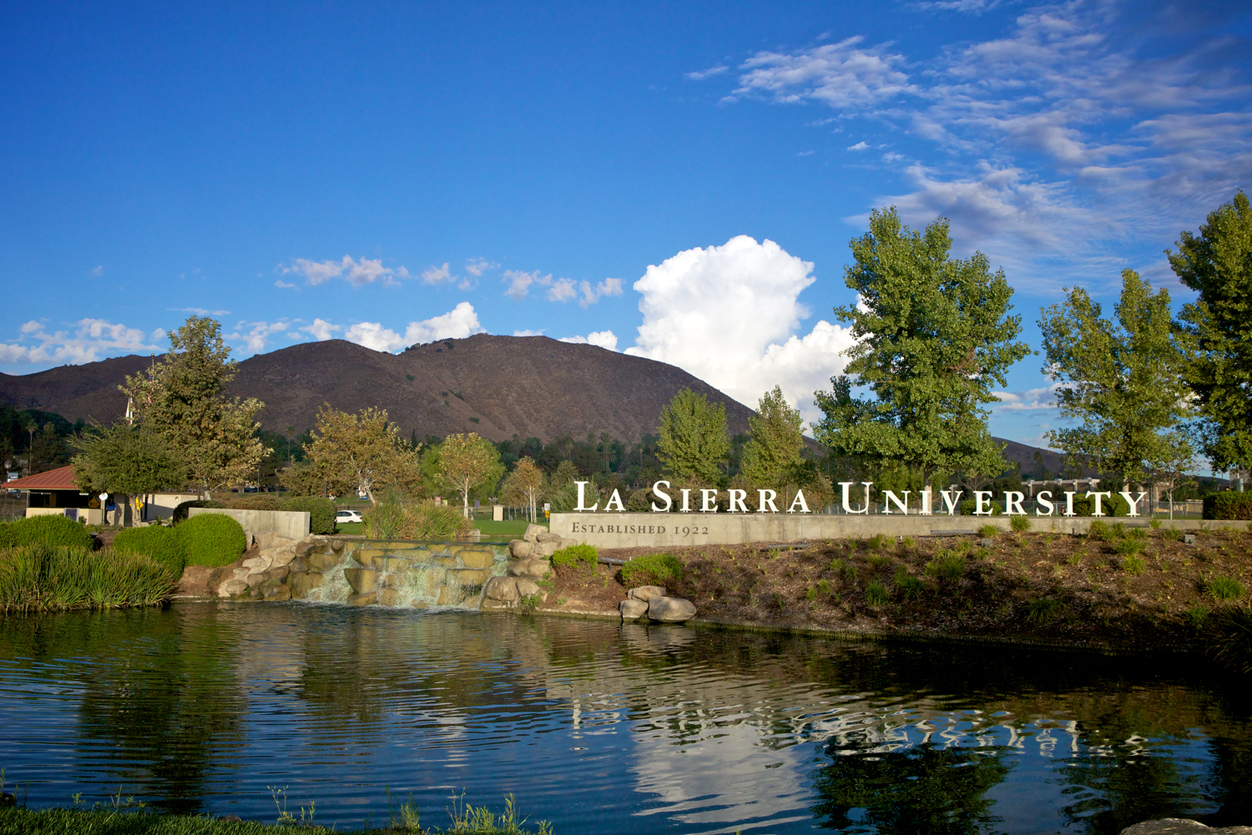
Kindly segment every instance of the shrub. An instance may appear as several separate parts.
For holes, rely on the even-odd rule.
[[[882,555],[874,555],[867,558],[866,562],[873,570],[881,570],[890,567],[892,561],[890,557]]]
[[[210,500],[202,500],[198,499],[183,502],[177,505],[172,513],[171,523],[177,526],[188,519],[188,510],[193,507],[204,508],[224,508],[225,506],[222,502]]]
[[[974,516],[977,505],[976,500],[971,498],[961,501],[958,505],[958,511],[960,515],[967,516]],[[995,516],[1001,515],[1002,512],[999,506],[993,502],[989,503],[990,515]]]
[[[1211,494],[1203,498],[1202,513],[1202,518],[1208,520],[1252,520],[1252,493],[1242,493],[1225,491],[1219,493]]]
[[[867,586],[865,592],[865,599],[868,605],[873,606],[880,606],[888,603],[888,593],[886,588],[880,583],[876,581],[872,581]]]
[[[264,510],[273,511],[287,508],[282,507],[284,501],[275,495],[257,493],[255,494],[231,495],[221,501],[227,508],[234,509]]]
[[[237,560],[248,545],[242,526],[234,519],[224,514],[208,513],[189,518],[175,529],[180,539],[186,558],[186,565],[216,567],[227,565]]]
[[[1220,576],[1206,581],[1204,585],[1205,591],[1216,600],[1221,601],[1237,600],[1246,596],[1247,590],[1238,580],[1225,576]]]
[[[292,497],[283,501],[276,509],[280,510],[310,513],[310,533],[322,535],[335,533],[336,505],[329,499],[322,497]]]
[[[1013,531],[1020,533],[1028,532],[1032,526],[1030,518],[1026,516],[1018,515],[1014,515],[1011,519],[1010,524]]]
[[[371,539],[392,539],[422,541],[450,541],[462,536],[469,528],[469,522],[458,507],[437,506],[431,500],[408,504],[396,499],[386,499],[363,513],[365,535]]]
[[[669,585],[681,579],[683,572],[682,563],[673,555],[666,553],[654,553],[634,558],[621,567],[622,584],[628,588],[646,585]]]
[[[1200,633],[1206,626],[1211,613],[1208,607],[1201,605],[1195,605],[1186,610],[1184,614],[1187,622],[1196,633]]]
[[[1137,557],[1145,548],[1147,543],[1142,539],[1129,537],[1118,542],[1114,549],[1115,552],[1125,557]]]
[[[1146,567],[1143,559],[1137,556],[1131,555],[1124,557],[1122,564],[1122,569],[1128,573],[1138,575],[1143,573]]]
[[[830,561],[829,568],[830,571],[850,580],[855,579],[858,573],[857,565],[846,562],[841,559],[836,557]]]
[[[889,536],[879,533],[865,541],[868,549],[874,551],[882,550],[886,545],[889,540]]]
[[[999,534],[1000,530],[997,526],[990,524],[983,524],[978,531],[979,535],[984,538],[994,539]]]
[[[32,545],[66,546],[91,549],[94,544],[92,536],[82,524],[62,515],[42,515],[17,520],[2,526],[4,530],[0,544],[10,548]]]
[[[558,550],[551,556],[551,564],[555,567],[561,568],[568,567],[575,567],[580,562],[593,567],[597,564],[598,556],[597,550],[593,545],[587,544],[579,544]]]
[[[1245,605],[1224,606],[1209,617],[1209,654],[1217,662],[1226,668],[1245,676],[1252,674],[1252,609]]]
[[[924,570],[926,574],[945,581],[954,581],[961,578],[965,572],[965,559],[961,554],[951,550],[945,549],[938,552],[934,558],[926,564]]]
[[[1113,528],[1106,523],[1098,519],[1094,519],[1090,524],[1087,535],[1089,539],[1105,542],[1111,542],[1115,537],[1115,532]]]
[[[186,557],[183,547],[182,539],[175,529],[157,526],[127,528],[118,533],[112,544],[113,550],[119,553],[147,556],[165,567],[176,577],[180,577],[184,569]]]
[[[924,582],[919,578],[911,576],[903,566],[898,567],[893,581],[896,589],[902,598],[907,600],[916,598],[921,595],[925,588]]]
[[[1050,622],[1059,614],[1061,607],[1060,601],[1054,598],[1042,598],[1028,601],[1026,617],[1030,622],[1041,625]]]

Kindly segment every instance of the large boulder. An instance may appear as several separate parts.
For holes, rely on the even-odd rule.
[[[535,524],[529,524],[523,536],[523,539],[530,542],[538,542],[540,534],[544,534],[548,533],[547,529],[542,526]]]
[[[623,600],[619,605],[619,611],[623,620],[636,620],[648,613],[649,605],[646,601],[632,599]]]
[[[210,585],[215,569],[205,566],[188,566],[184,570],[177,587],[176,592],[177,596],[204,597],[211,595]]]
[[[696,607],[689,601],[684,599],[662,596],[652,597],[648,602],[648,618],[654,621],[670,623],[681,623],[693,619],[696,614]]]
[[[1138,823],[1122,830],[1121,835],[1252,835],[1252,827],[1244,826],[1237,826],[1222,828],[1212,828],[1191,819],[1180,819],[1168,818],[1151,821],[1147,821]]]
[[[517,577],[523,577],[535,580],[543,579],[552,569],[549,561],[541,559],[524,559],[510,562],[507,571],[508,576]]]
[[[217,588],[216,593],[218,597],[233,597],[242,593],[248,589],[248,584],[243,580],[238,578],[230,577],[222,582]]]
[[[484,604],[488,600],[506,603],[516,603],[519,599],[516,578],[506,577],[492,577],[486,584],[484,588]]]
[[[666,588],[653,585],[648,586],[642,586],[630,589],[628,593],[628,598],[634,600],[646,602],[656,597],[661,597],[666,596]]]
[[[510,541],[509,546],[510,555],[515,559],[526,559],[534,556],[536,543],[522,539],[515,539]]]

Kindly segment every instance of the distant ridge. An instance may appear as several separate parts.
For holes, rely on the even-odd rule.
[[[678,367],[585,344],[566,343],[542,336],[516,337],[481,334],[414,346],[395,356],[342,340],[303,343],[242,360],[230,394],[261,399],[266,405],[258,417],[264,428],[284,432],[289,425],[299,432],[314,425],[318,409],[325,403],[350,413],[372,405],[385,408],[404,436],[437,436],[472,431],[495,441],[535,436],[546,443],[566,433],[579,440],[603,433],[630,443],[656,431],[660,412],[680,389],[689,388],[725,406],[731,433],[746,432],[752,410]],[[0,374],[0,403],[58,413],[72,421],[80,418],[109,423],[123,416],[126,403],[117,386],[155,362],[153,358],[134,355],[18,376]],[[1059,453],[1004,440],[1006,461],[1020,463],[1024,472],[1035,470],[1034,453],[1040,452],[1045,466],[1054,474],[1062,467]]]

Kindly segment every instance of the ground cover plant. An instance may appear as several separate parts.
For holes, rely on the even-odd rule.
[[[0,612],[13,613],[115,608],[157,605],[168,599],[178,578],[164,566],[145,556],[106,549],[97,552],[73,546],[32,545],[0,552]]]
[[[910,543],[866,539],[823,540],[792,547],[745,545],[671,548],[664,556],[644,548],[601,550],[602,560],[630,560],[620,567],[600,564],[590,576],[559,573],[550,600],[577,601],[577,607],[614,611],[630,586],[658,584],[696,604],[701,619],[785,627],[917,636],[1006,638],[1057,645],[1199,650],[1215,639],[1215,612],[1252,603],[1252,532],[1241,530],[1200,530],[1191,546],[1174,530],[1103,520],[1088,536],[1018,531],[993,538],[989,547],[980,547],[978,535],[917,537]],[[667,566],[663,578],[655,569],[663,556]]]

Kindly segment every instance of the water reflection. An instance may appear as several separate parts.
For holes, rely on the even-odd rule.
[[[273,819],[269,785],[287,785],[292,806],[316,800],[319,822],[351,827],[386,819],[384,789],[414,795],[432,823],[461,788],[472,803],[497,805],[513,791],[531,819],[553,819],[558,832],[776,832],[827,829],[857,833],[1112,832],[1144,818],[1184,815],[1223,825],[1252,822],[1244,787],[1252,784],[1252,731],[1247,702],[1174,659],[1131,659],[919,645],[850,644],[814,638],[496,615],[412,613],[323,606],[198,604],[162,611],[0,619],[0,758],[11,780],[27,781],[31,805],[64,804],[75,791],[101,801],[119,789],[169,809]]]

